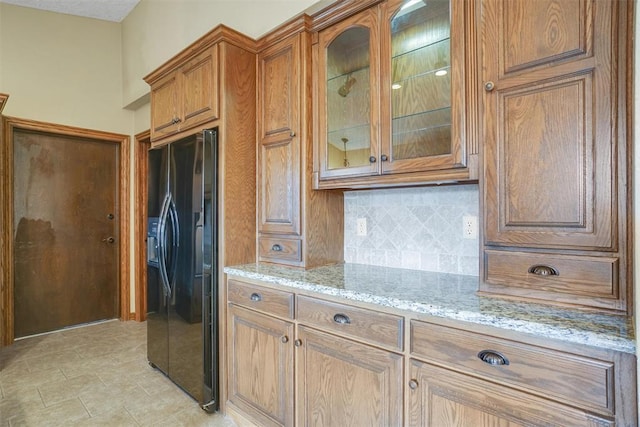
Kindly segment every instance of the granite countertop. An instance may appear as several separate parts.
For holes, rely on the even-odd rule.
[[[581,344],[635,354],[636,348],[634,326],[630,317],[591,313],[543,305],[509,301],[477,295],[478,277],[356,264],[340,264],[303,270],[271,265],[248,264],[224,268],[225,273],[232,275],[343,298],[418,313],[481,324]]]

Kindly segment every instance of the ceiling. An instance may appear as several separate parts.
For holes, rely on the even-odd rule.
[[[91,18],[115,22],[120,22],[130,13],[140,0],[0,0],[0,2],[25,7],[39,9],[54,12]]]

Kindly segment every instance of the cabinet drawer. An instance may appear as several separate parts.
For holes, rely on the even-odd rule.
[[[228,302],[262,311],[277,316],[293,319],[293,305],[294,298],[293,293],[263,287],[249,284],[235,280],[229,278],[228,283]]]
[[[280,260],[297,262],[301,261],[301,241],[298,239],[287,239],[275,238],[259,237],[259,255],[262,260],[268,261],[272,260],[275,261]]]
[[[618,298],[618,259],[605,257],[584,257],[554,254],[542,254],[518,252],[508,252],[496,250],[485,250],[486,279],[489,283],[505,285],[520,288],[522,294],[526,295],[528,288],[533,292],[545,292],[549,294],[563,294],[602,298]],[[537,266],[539,274],[533,273]]]
[[[462,330],[419,321],[410,321],[410,349],[412,356],[437,364],[481,376],[485,379],[509,385],[566,404],[570,403],[590,408],[604,414],[612,415],[614,411],[613,395],[614,391],[613,377],[614,371],[613,363],[557,351]],[[490,351],[489,357],[498,363],[502,357],[508,364],[491,364],[480,359],[482,351]]]
[[[363,339],[375,344],[391,348],[399,351],[403,351],[403,325],[404,321],[402,317],[366,309],[359,308],[348,305],[326,301],[304,296],[297,296],[297,315],[300,322],[310,326],[347,336]]]

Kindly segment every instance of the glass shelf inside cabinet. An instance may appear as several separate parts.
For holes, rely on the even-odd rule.
[[[370,30],[363,27],[352,27],[343,32],[330,43],[327,50],[326,112],[327,116],[327,165],[328,169],[344,168],[368,165],[371,148],[371,132],[370,127],[371,121],[370,64],[369,50],[370,42]]]
[[[451,137],[451,86],[450,9],[449,0],[409,0],[399,10],[391,21],[392,66],[391,71],[392,147],[394,160],[409,159],[428,156],[450,154],[452,150]]]

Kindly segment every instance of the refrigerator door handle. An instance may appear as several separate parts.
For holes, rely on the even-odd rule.
[[[169,287],[169,296],[173,293],[175,282],[175,278],[177,269],[177,265],[179,246],[180,235],[178,215],[173,198],[170,194],[169,196],[168,211],[171,221],[172,238],[171,259],[171,268],[168,272],[167,282]]]
[[[158,225],[157,240],[159,255],[158,260],[160,276],[164,290],[167,295],[170,295],[169,281],[168,278],[166,260],[167,255],[166,240],[166,225],[169,207],[170,198],[169,194],[166,194],[162,204]]]

